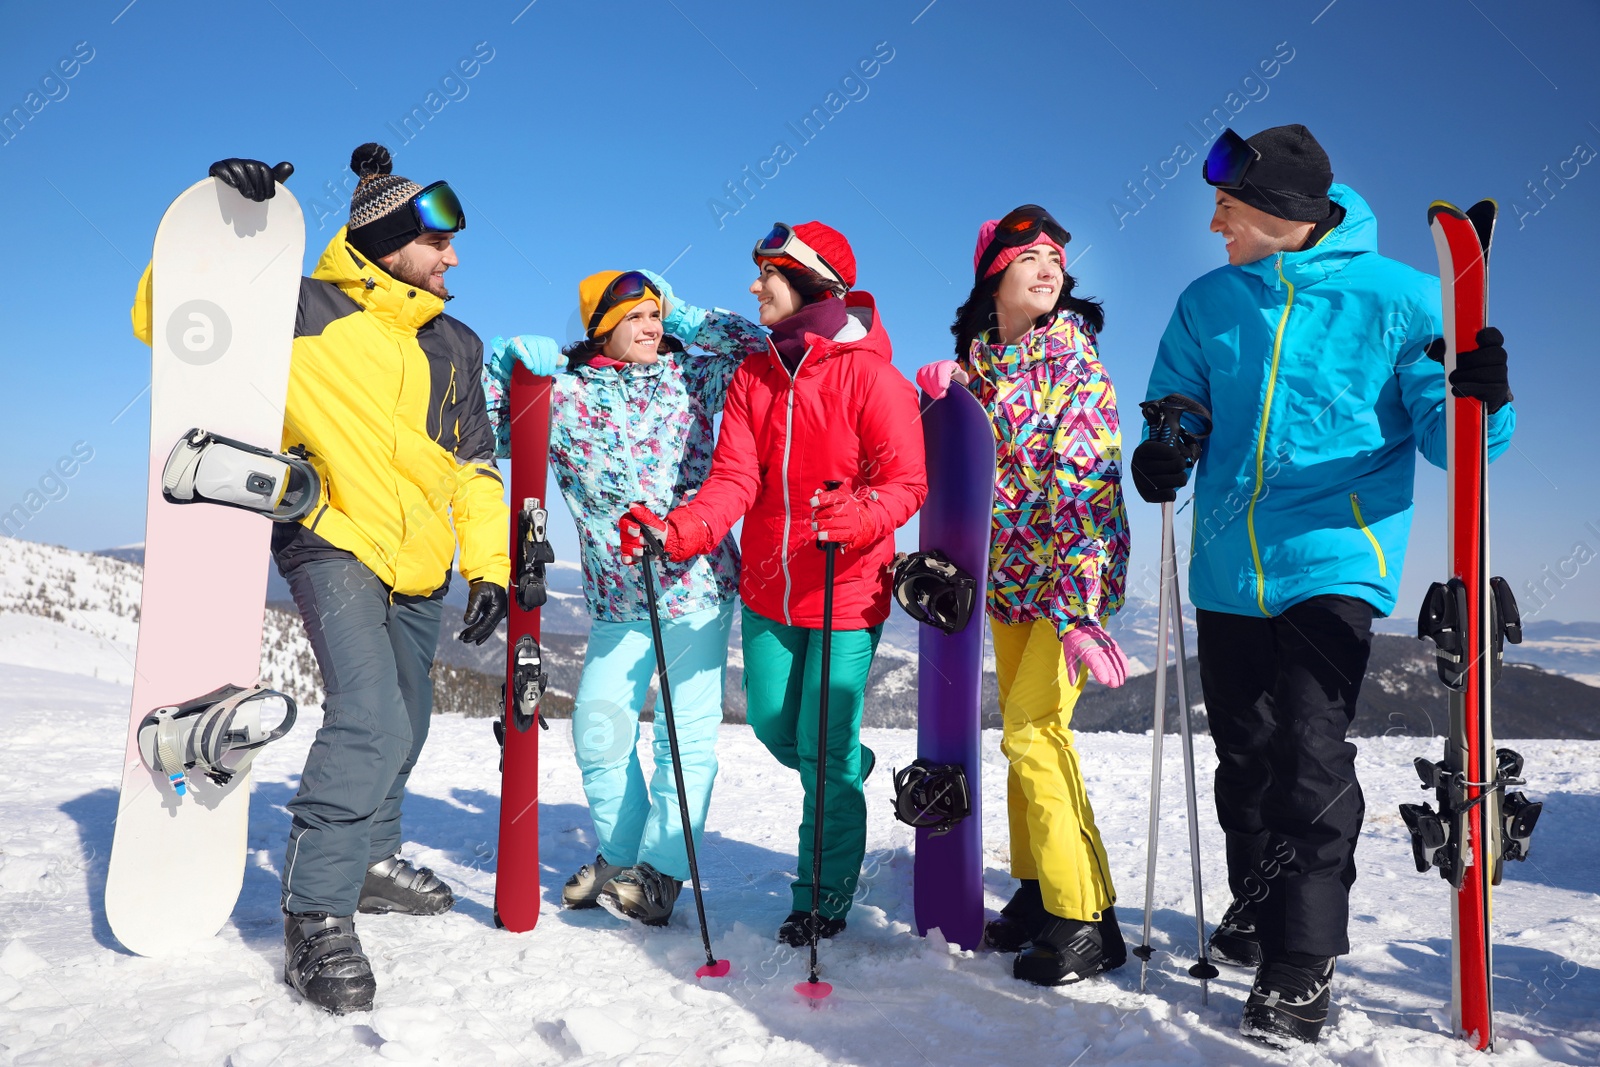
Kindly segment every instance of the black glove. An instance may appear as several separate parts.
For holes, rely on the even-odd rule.
[[[505,588],[490,582],[479,580],[470,583],[468,604],[462,620],[467,627],[458,634],[458,639],[465,643],[482,645],[508,615],[508,594]]]
[[[1188,464],[1179,449],[1168,443],[1154,440],[1145,440],[1134,450],[1130,466],[1136,489],[1144,500],[1152,504],[1175,501],[1177,491],[1188,482]]]
[[[213,163],[208,172],[210,176],[233,188],[246,198],[255,202],[263,202],[275,196],[275,182],[286,182],[294,172],[294,166],[288,162],[281,162],[274,167],[270,167],[262,161],[242,158],[229,158]]]
[[[1484,405],[1487,413],[1493,414],[1513,399],[1508,380],[1508,358],[1501,331],[1493,327],[1484,327],[1476,336],[1476,349],[1457,352],[1456,368],[1448,378],[1454,396],[1480,400]],[[1442,358],[1442,340],[1434,343],[1439,345]]]

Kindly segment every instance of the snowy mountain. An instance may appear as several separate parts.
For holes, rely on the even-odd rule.
[[[97,556],[7,539],[0,548],[0,662],[74,664],[55,668],[123,682],[131,679],[138,599],[140,546],[128,546]],[[1508,666],[1495,693],[1496,724],[1504,736],[1600,738],[1600,687],[1584,683],[1600,679],[1600,624],[1534,622],[1521,645],[1507,647]],[[1402,733],[1437,737],[1447,720],[1445,692],[1436,680],[1430,646],[1397,632],[1397,620],[1386,620],[1388,632],[1375,633],[1371,667],[1353,731],[1362,736]],[[1109,627],[1132,661],[1135,676],[1119,690],[1108,690],[1091,682],[1075,713],[1075,729],[1143,732],[1149,728],[1153,698],[1157,615],[1154,601],[1133,599]],[[465,601],[464,583],[456,580],[449,595],[435,666],[437,708],[477,717],[498,714],[505,645],[501,632],[481,646],[465,646],[455,639]],[[552,685],[546,717],[568,716],[581,673],[588,623],[577,565],[563,562],[550,569],[551,601],[544,610],[542,644]],[[863,719],[869,727],[907,727],[915,725],[917,624],[898,609],[891,613],[871,674]],[[272,568],[282,596],[268,610],[263,653],[263,676],[314,708],[321,698],[315,666],[286,590]],[[724,721],[744,722],[740,628],[736,623],[730,644]],[[997,686],[990,657],[984,677],[985,727],[998,727]],[[1194,635],[1191,607],[1186,610],[1194,704],[1200,707],[1199,676],[1192,659]],[[1196,722],[1204,730],[1203,708]]]
[[[114,551],[121,555],[84,553],[49,545],[0,538],[0,661],[131,685],[136,654],[142,573],[140,545]],[[305,709],[320,707],[322,692],[320,676],[302,625],[292,606],[268,606],[264,616],[261,667],[261,683],[288,693]],[[499,679],[446,660],[434,665],[436,710],[491,716],[499,706]],[[552,706],[570,705],[570,689],[552,694]]]

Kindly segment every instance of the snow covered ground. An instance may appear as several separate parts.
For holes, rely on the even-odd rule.
[[[1073,988],[1043,991],[1013,981],[1007,956],[959,952],[911,930],[911,830],[892,820],[888,769],[913,757],[912,732],[868,731],[883,770],[869,782],[869,853],[859,901],[845,936],[823,947],[823,972],[837,993],[816,1009],[791,992],[805,961],[770,940],[787,907],[800,788],[743,727],[723,727],[720,774],[702,860],[716,953],[734,962],[730,978],[694,984],[700,953],[688,896],[670,929],[646,932],[599,912],[563,913],[557,905],[560,882],[595,850],[564,721],[544,736],[541,819],[544,915],[535,931],[515,936],[492,926],[498,779],[488,722],[439,715],[406,804],[406,852],[456,885],[460,904],[443,918],[362,917],[359,927],[381,982],[374,1012],[336,1019],[300,1003],[280,982],[281,930],[276,897],[287,813],[315,715],[257,760],[248,867],[234,916],[211,944],[179,960],[130,957],[111,936],[101,906],[129,690],[119,682],[40,668],[62,662],[44,654],[32,665],[0,664],[0,1002],[0,1063],[312,1065],[387,1061],[460,1064],[1062,1064],[1355,1064],[1372,1067],[1600,1062],[1600,847],[1591,829],[1600,817],[1600,742],[1524,743],[1534,793],[1549,803],[1529,864],[1512,865],[1496,901],[1500,1049],[1491,1062],[1448,1035],[1448,911],[1445,885],[1413,870],[1395,804],[1418,796],[1408,761],[1435,745],[1391,737],[1361,743],[1369,815],[1354,898],[1353,952],[1340,966],[1333,1017],[1322,1045],[1284,1057],[1241,1040],[1234,1031],[1249,976],[1227,969],[1204,1006],[1197,985],[1182,972],[1194,953],[1178,758],[1169,747],[1151,991],[1140,995],[1136,965]],[[1125,932],[1134,943],[1142,901],[1148,738],[1092,733],[1079,739],[1118,886]],[[1010,893],[998,740],[989,738],[984,788],[989,904],[996,909]],[[1206,912],[1214,921],[1225,905],[1219,832],[1205,819]]]

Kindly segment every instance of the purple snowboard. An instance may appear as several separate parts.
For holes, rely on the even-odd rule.
[[[943,835],[933,836],[928,829],[917,829],[913,882],[916,926],[921,934],[938,927],[947,941],[969,950],[980,945],[984,923],[981,791],[981,694],[983,637],[987,619],[982,595],[966,625],[960,632],[948,635],[930,626],[919,626],[918,717],[918,757],[937,763],[962,765],[966,771],[973,812]],[[923,395],[922,410],[929,489],[919,520],[919,549],[939,549],[953,562],[976,578],[986,594],[995,478],[995,449],[990,421],[978,399],[955,383],[944,398],[936,401]]]

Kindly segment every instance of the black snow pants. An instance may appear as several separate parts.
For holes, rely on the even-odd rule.
[[[1355,773],[1356,746],[1346,740],[1369,657],[1373,608],[1359,598],[1324,594],[1295,605],[1275,617],[1252,617],[1197,609],[1198,652],[1207,717],[1220,762],[1215,777],[1215,801],[1225,838],[1230,887],[1236,899],[1253,900],[1264,953],[1270,958],[1289,952],[1331,957],[1348,953],[1348,895],[1356,876],[1354,853],[1364,814],[1364,798]]]

